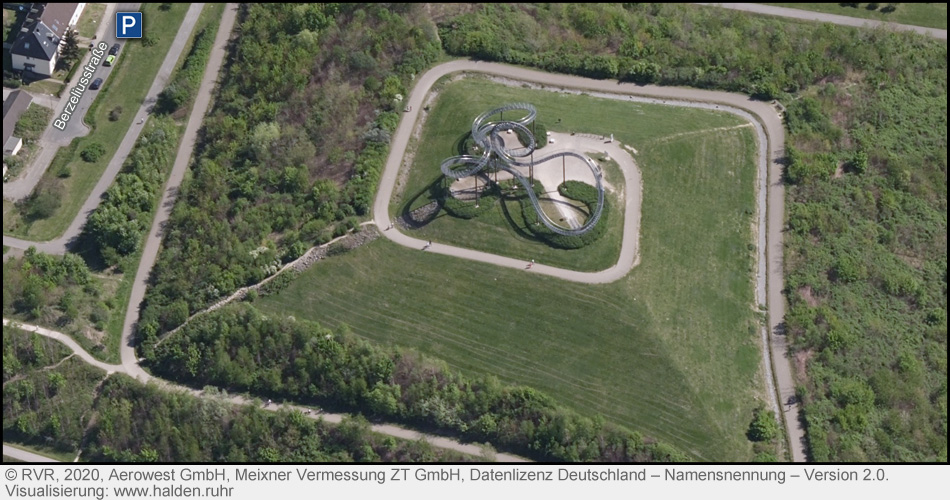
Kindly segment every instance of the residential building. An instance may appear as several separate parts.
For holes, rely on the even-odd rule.
[[[77,23],[85,7],[85,3],[33,3],[28,6],[29,11],[10,50],[13,70],[30,72],[40,75],[51,76],[56,66],[62,42],[68,30]]]

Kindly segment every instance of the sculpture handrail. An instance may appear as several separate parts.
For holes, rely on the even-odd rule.
[[[538,148],[534,134],[526,127],[536,119],[537,111],[533,105],[526,103],[511,103],[482,113],[475,118],[472,125],[472,138],[482,150],[481,156],[469,155],[452,156],[444,160],[440,167],[443,174],[450,178],[459,179],[476,174],[492,163],[497,167],[509,173],[523,185],[535,210],[543,224],[555,233],[566,236],[574,236],[586,233],[599,221],[604,205],[604,194],[601,169],[586,155],[569,151],[557,152],[535,161],[525,162],[520,160],[531,155]],[[580,159],[585,162],[593,174],[598,195],[597,205],[584,224],[578,228],[569,229],[559,226],[544,213],[531,183],[514,167],[532,167],[561,157],[571,157]],[[519,136],[528,140],[529,144],[523,147],[506,149],[500,131],[516,130],[520,132]],[[515,110],[528,111],[527,115],[517,120],[488,121],[492,116]]]

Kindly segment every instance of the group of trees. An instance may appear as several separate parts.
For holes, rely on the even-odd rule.
[[[197,91],[206,68],[218,27],[217,23],[211,23],[195,35],[191,50],[180,68],[159,95],[156,109],[159,113],[168,114],[173,113],[193,100]]]
[[[3,316],[38,322],[55,327],[78,327],[91,324],[102,330],[111,313],[101,299],[102,287],[92,275],[84,260],[76,254],[57,256],[39,253],[32,247],[20,258],[10,259],[3,265]]]
[[[465,14],[440,21],[440,34],[448,53],[526,65],[587,76],[745,92],[759,99],[780,98],[787,106],[787,170],[786,294],[790,303],[785,323],[807,376],[800,383],[811,456],[817,460],[947,460],[946,229],[946,142],[947,44],[917,34],[792,21],[682,4],[483,4]]]
[[[105,373],[75,357],[64,360],[70,353],[60,342],[4,326],[3,343],[4,376],[3,407],[4,441],[46,447],[72,456],[81,450],[83,460],[125,462],[208,462],[221,461],[244,462],[318,462],[391,461],[398,462],[469,461],[475,457],[433,447],[423,441],[410,441],[374,434],[365,419],[354,417],[334,425],[308,418],[298,411],[268,412],[257,407],[235,405],[228,400],[226,394],[207,387],[202,398],[179,391],[168,392],[155,385],[144,385],[124,375],[111,375],[104,382]]]
[[[388,149],[388,141],[397,124],[407,83],[441,54],[437,31],[418,5],[284,4],[242,4],[233,51],[214,109],[202,128],[191,178],[185,181],[169,222],[164,248],[154,270],[156,285],[149,290],[138,331],[144,337],[176,327],[188,315],[240,287],[260,281],[270,273],[274,260],[287,260],[313,245],[328,241],[350,217],[368,214]]]
[[[64,361],[54,368],[46,370],[40,368],[55,365],[58,359],[47,359],[44,366],[23,365],[10,382],[5,382],[3,389],[3,429],[4,441],[18,442],[49,447],[65,453],[76,453],[91,417],[89,410],[92,406],[97,386],[104,376],[102,371],[87,364],[76,356]],[[32,334],[17,332],[22,338],[16,342],[22,343]],[[5,358],[7,351],[7,335],[11,333],[5,329],[4,334]]]
[[[168,340],[146,353],[153,370],[163,376],[199,386],[212,384],[265,397],[317,403],[459,435],[543,460],[574,461],[646,461],[687,460],[685,455],[669,446],[595,418],[584,417],[554,403],[548,396],[526,387],[503,385],[493,378],[466,378],[448,369],[444,363],[425,358],[413,351],[386,349],[372,345],[343,329],[335,333],[309,322],[266,317],[248,304],[238,304],[196,318]]]
[[[90,244],[107,265],[116,265],[126,256],[133,254],[138,250],[145,233],[151,225],[151,213],[172,164],[178,140],[179,130],[170,118],[154,117],[128,156],[122,171],[104,195],[101,203],[90,216],[83,230],[83,239]]]
[[[83,451],[83,457],[93,461],[149,462],[292,462],[467,461],[473,457],[436,448],[422,441],[408,441],[374,434],[364,419],[352,418],[335,425],[311,419],[298,411],[282,410],[274,413],[252,406],[235,405],[223,397],[213,397],[217,391],[206,389],[205,396],[200,398],[184,392],[167,392],[153,385],[143,385],[126,376],[112,376],[104,383],[94,406],[96,418]]]

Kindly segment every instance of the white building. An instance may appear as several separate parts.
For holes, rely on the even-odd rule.
[[[82,3],[35,3],[28,6],[29,11],[10,50],[12,66],[13,70],[27,71],[42,75],[51,76],[56,66],[62,41],[68,29],[76,25],[86,4]]]

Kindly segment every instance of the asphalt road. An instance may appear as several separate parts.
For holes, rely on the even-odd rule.
[[[34,463],[57,463],[60,461],[10,446],[4,443],[2,449],[2,454],[22,461]]]
[[[160,92],[164,89],[193,30],[204,4],[192,4],[187,12],[180,28],[143,102],[137,111],[131,125],[106,169],[89,195],[80,210],[67,229],[59,238],[46,242],[34,242],[4,235],[3,244],[12,248],[25,249],[33,245],[41,252],[53,254],[64,254],[67,248],[79,235],[87,219],[102,201],[102,196],[115,179],[143,129],[143,125],[138,123],[147,117],[149,109],[154,105]],[[4,186],[4,197],[6,198],[9,187],[10,182]],[[75,113],[69,123],[71,127],[77,121]],[[91,90],[86,92],[85,97],[96,92]],[[112,33],[114,40],[114,27]]]
[[[38,141],[40,149],[33,161],[16,180],[3,184],[3,198],[12,201],[17,201],[30,195],[48,168],[60,147],[68,146],[73,139],[87,135],[90,129],[84,124],[84,116],[99,92],[88,88],[82,94],[76,107],[63,130],[55,128],[52,121]],[[116,42],[115,33],[115,17],[113,13],[119,11],[137,11],[140,4],[132,3],[129,4],[108,4],[103,18],[96,35],[96,41],[105,41],[110,47]],[[80,68],[72,84],[67,84],[54,109],[54,121],[61,116],[69,101],[70,91],[76,84],[82,71]],[[92,78],[102,78],[105,86],[113,68],[99,64]],[[83,67],[89,62],[93,52],[89,50],[82,62]]]
[[[746,95],[677,87],[641,86],[609,80],[598,80],[543,72],[495,63],[461,60],[442,64],[431,69],[420,77],[406,103],[412,111],[405,113],[395,133],[374,206],[374,219],[379,228],[388,228],[392,218],[389,209],[393,191],[410,137],[423,107],[423,100],[431,87],[440,77],[457,72],[482,73],[555,87],[657,99],[672,105],[727,106],[752,115],[754,125],[763,129],[768,143],[760,162],[767,171],[764,182],[768,205],[759,209],[765,211],[765,263],[764,282],[767,289],[764,294],[768,309],[769,339],[772,367],[780,401],[785,402],[794,398],[795,389],[783,328],[785,305],[783,294],[783,271],[784,187],[781,182],[782,166],[779,162],[784,155],[784,127],[781,119],[771,104],[752,100]],[[433,244],[427,251],[549,275],[570,280],[598,283],[619,279],[627,270],[615,267],[601,273],[582,273],[538,264],[526,270],[525,261],[442,244]],[[791,403],[784,414],[793,462],[805,461],[804,431],[799,422],[799,406]],[[394,229],[381,231],[386,238],[407,247],[420,249],[427,243]]]
[[[947,40],[947,30],[866,19],[781,7],[758,4],[732,3],[699,3],[696,5],[713,6],[755,13],[812,21],[828,22],[834,24],[858,27],[870,27],[875,28],[883,26],[890,29],[906,31],[912,31],[937,38],[943,40]]]

